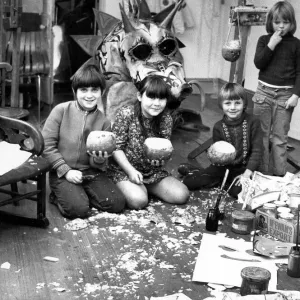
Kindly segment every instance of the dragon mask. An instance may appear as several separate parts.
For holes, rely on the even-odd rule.
[[[183,58],[179,49],[184,46],[173,34],[171,28],[173,19],[182,4],[183,0],[169,6],[158,14],[152,14],[145,0],[132,0],[127,2],[127,7],[120,4],[120,8],[122,19],[121,21],[100,11],[94,10],[95,15],[98,25],[101,30],[101,36],[94,37],[87,42],[87,38],[80,36],[72,36],[82,48],[91,55],[93,60],[96,59],[107,78],[107,89],[103,98],[103,107],[99,103],[99,108],[103,110],[109,118],[113,121],[117,110],[122,106],[136,101],[136,85],[148,75],[156,74],[162,76],[167,83],[173,96],[169,106],[169,110],[176,110],[187,96],[192,93],[192,83],[196,84],[200,91],[201,99],[201,111],[204,107],[204,94],[198,83],[186,81],[183,66]]]

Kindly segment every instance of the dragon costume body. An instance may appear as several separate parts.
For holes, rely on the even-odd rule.
[[[101,69],[105,75],[107,80],[107,88],[103,96],[102,103],[98,103],[99,109],[103,110],[108,118],[113,122],[116,113],[121,106],[137,101],[136,95],[138,83],[148,75],[156,74],[162,76],[169,86],[172,98],[168,107],[175,116],[181,103],[186,97],[192,93],[192,84],[196,84],[200,92],[200,111],[204,110],[205,100],[204,93],[200,86],[197,82],[186,82],[183,66],[183,58],[179,49],[184,46],[176,37],[172,32],[172,20],[182,4],[183,0],[174,3],[159,13],[155,14],[151,13],[145,0],[129,0],[120,6],[122,21],[98,10],[94,10],[95,18],[99,27],[98,36],[79,36],[73,35],[72,37],[92,58],[85,63],[95,62],[100,65]]]

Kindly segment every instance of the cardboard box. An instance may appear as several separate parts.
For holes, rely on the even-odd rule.
[[[274,217],[269,215],[265,212],[261,210],[258,209],[256,212],[255,223],[255,228],[260,231],[268,234],[277,239],[281,241],[292,243],[296,243],[297,226],[295,223],[295,225],[290,222],[285,221],[277,219]],[[299,233],[299,239],[300,237],[300,231]]]

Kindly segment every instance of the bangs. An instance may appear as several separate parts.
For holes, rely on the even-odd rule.
[[[170,94],[169,95],[169,90],[167,85],[163,80],[155,78],[152,78],[145,90],[146,96],[153,99],[155,98],[164,99],[164,98],[168,99]]]
[[[283,7],[279,9],[277,9],[274,13],[273,18],[273,22],[277,21],[281,19],[284,21],[287,21],[292,22],[292,21],[291,17],[290,12]]]
[[[244,94],[242,91],[241,93],[238,91],[231,89],[228,90],[223,92],[223,96],[222,94],[224,100],[237,100],[242,99],[244,98]]]
[[[97,87],[101,88],[102,92],[105,88],[105,79],[103,75],[100,71],[99,68],[94,65],[86,65],[77,70],[77,71],[74,75],[72,81],[72,87],[75,92],[78,88],[88,87],[92,87],[97,88]]]
[[[78,78],[77,84],[77,88],[88,87],[101,87],[102,85],[102,80],[101,76],[97,76],[98,74],[90,72],[85,72],[87,73],[83,74],[81,78]]]

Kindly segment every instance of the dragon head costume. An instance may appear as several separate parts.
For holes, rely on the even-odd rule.
[[[109,119],[113,120],[118,109],[122,106],[136,101],[136,85],[148,75],[156,74],[162,76],[169,86],[172,96],[172,101],[170,101],[169,109],[174,111],[179,107],[181,102],[192,92],[192,83],[196,84],[200,91],[201,99],[201,111],[204,107],[204,94],[200,86],[193,82],[186,82],[183,66],[183,58],[179,49],[184,46],[173,34],[171,28],[173,19],[182,4],[183,0],[181,0],[169,6],[158,14],[152,14],[149,9],[146,0],[129,0],[126,7],[120,4],[120,8],[122,21],[100,11],[94,10],[100,33],[97,37],[94,36],[90,38],[85,36],[72,36],[83,49],[92,56],[92,61],[99,63],[101,68],[107,79],[107,87],[103,99],[103,107],[99,103],[99,108],[103,110]]]

